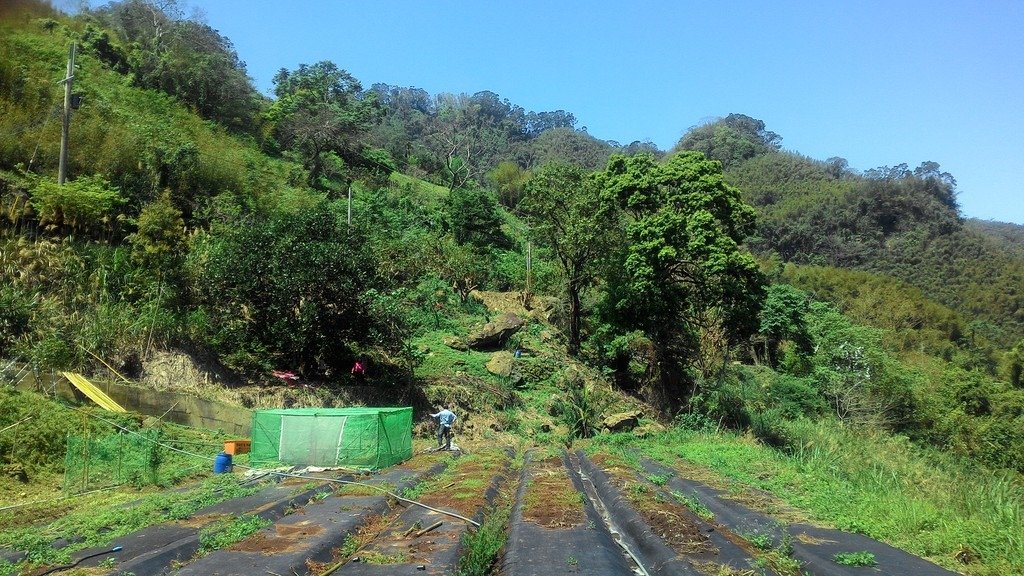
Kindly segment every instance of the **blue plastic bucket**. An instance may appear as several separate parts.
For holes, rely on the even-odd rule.
[[[213,472],[218,474],[222,473],[231,472],[233,467],[232,462],[232,455],[222,452],[216,456],[213,469]]]

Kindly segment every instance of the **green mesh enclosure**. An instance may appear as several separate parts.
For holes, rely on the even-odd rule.
[[[131,484],[137,486],[172,483],[182,477],[194,473],[196,468],[190,458],[184,457],[161,444],[173,440],[162,439],[159,430],[149,430],[136,434],[118,434],[96,437],[68,436],[66,442],[64,490],[69,493],[81,493],[89,490],[125,484]]]
[[[250,462],[259,466],[280,463],[299,466],[339,466],[374,470],[394,465],[412,457],[412,407],[398,408],[311,408],[256,410],[253,415]]]

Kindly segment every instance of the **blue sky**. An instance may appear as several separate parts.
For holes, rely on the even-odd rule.
[[[182,0],[205,13],[206,22],[231,39],[259,88],[268,93],[276,70],[327,59],[348,70],[367,87],[376,82],[419,87],[431,93],[492,91],[531,111],[567,109],[596,137],[625,143],[647,139],[668,150],[690,126],[735,112],[758,118],[783,137],[784,148],[818,159],[841,155],[857,170],[935,160],[958,180],[963,215],[1024,224],[1024,0],[806,2],[562,1],[374,1]]]

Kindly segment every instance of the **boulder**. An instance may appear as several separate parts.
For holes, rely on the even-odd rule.
[[[465,341],[461,338],[454,336],[447,336],[443,338],[443,343],[448,347],[455,350],[462,351],[467,351],[468,349]]]
[[[479,331],[468,338],[466,343],[469,348],[475,350],[484,350],[493,349],[502,346],[509,338],[520,330],[526,324],[523,319],[513,314],[502,314],[486,324]]]
[[[18,481],[22,483],[27,483],[29,479],[26,469],[21,463],[11,463],[0,466],[0,475],[2,475]],[[21,496],[25,496],[24,492]]]
[[[506,351],[498,351],[493,353],[485,368],[491,373],[501,377],[507,377],[511,376],[514,362],[514,358],[513,354]]]
[[[602,429],[612,432],[627,431],[631,430],[637,426],[643,413],[639,410],[632,410],[611,415],[605,418],[602,423]]]
[[[562,303],[558,298],[552,297],[542,297],[534,295],[529,302],[528,314],[535,319],[541,320],[549,324],[561,322],[563,316]]]
[[[646,423],[633,429],[632,432],[637,438],[646,438],[657,434],[662,433],[666,430],[664,426],[655,422]]]

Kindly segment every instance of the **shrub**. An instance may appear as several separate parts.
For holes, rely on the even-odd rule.
[[[602,414],[606,398],[592,385],[583,381],[578,376],[572,376],[563,385],[564,394],[555,400],[556,405],[552,411],[557,414],[569,429],[569,439],[578,438],[589,438],[597,434],[600,429]]]
[[[786,420],[782,415],[780,409],[771,409],[760,412],[756,412],[751,415],[750,431],[760,440],[767,445],[777,448],[787,448],[790,444],[790,438],[786,426]]]
[[[778,411],[780,416],[790,419],[794,419],[803,416],[818,416],[827,413],[829,408],[828,403],[814,386],[812,380],[785,375],[781,375],[771,383],[766,392],[770,402]]]
[[[717,382],[707,382],[699,387],[701,391],[690,398],[688,405],[689,411],[703,414],[709,419],[726,427],[736,429],[743,429],[751,424],[750,406],[761,403],[761,399],[753,397],[759,394],[754,387],[748,385],[742,381],[750,375],[742,373],[729,373],[727,377]]]
[[[693,431],[701,433],[710,433],[716,431],[718,427],[717,422],[713,420],[705,414],[696,412],[681,412],[673,418],[673,426],[680,429]]]
[[[85,176],[66,183],[62,186],[53,181],[40,179],[30,192],[32,206],[37,213],[41,224],[50,224],[67,227],[73,230],[79,229],[88,230],[109,226],[112,222],[115,209],[121,206],[125,201],[120,192],[100,176]]]

